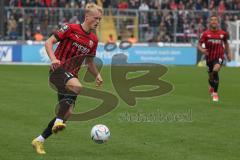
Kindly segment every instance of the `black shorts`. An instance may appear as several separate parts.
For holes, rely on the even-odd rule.
[[[50,71],[49,74],[50,72],[49,78],[50,86],[60,94],[64,94],[67,93],[66,88],[65,90],[65,86],[68,80],[70,80],[72,78],[76,78],[75,76],[61,67],[58,68],[54,71]]]
[[[210,74],[212,72],[215,65],[218,64],[222,65],[224,61],[222,58],[219,58],[212,61],[208,62],[207,61],[208,71]]]

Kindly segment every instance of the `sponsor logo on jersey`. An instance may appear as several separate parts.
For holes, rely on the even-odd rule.
[[[60,28],[60,32],[64,32],[68,30],[69,28],[69,26],[65,25]]]
[[[74,41],[73,46],[77,47],[78,51],[82,52],[84,54],[88,54],[90,51],[90,49],[81,45],[81,44],[75,42]]]
[[[208,42],[216,43],[220,43],[219,44],[223,41],[222,40],[218,39],[208,39]]]
[[[79,36],[76,34],[74,34],[77,39],[79,39]]]

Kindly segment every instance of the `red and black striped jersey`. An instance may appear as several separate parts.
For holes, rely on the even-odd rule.
[[[228,34],[224,31],[220,29],[219,29],[215,31],[209,30],[204,31],[201,36],[199,41],[200,45],[205,44],[205,48],[206,48],[209,54],[206,57],[207,62],[210,62],[219,58],[224,59],[224,43],[227,42],[228,38]]]
[[[81,65],[86,57],[90,56],[93,57],[96,55],[96,51],[98,43],[98,40],[95,34],[91,32],[89,33],[85,32],[80,24],[67,24],[62,27],[56,32],[55,31],[54,35],[59,42],[59,44],[56,49],[54,53],[57,59],[61,61],[61,66],[67,71],[71,73],[77,77],[78,72],[80,69]]]

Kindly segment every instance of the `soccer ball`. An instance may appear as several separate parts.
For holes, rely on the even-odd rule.
[[[99,144],[105,143],[107,140],[108,142],[108,140],[110,136],[110,132],[107,126],[102,124],[97,124],[99,125],[96,125],[92,128],[91,133],[91,137],[93,141]]]

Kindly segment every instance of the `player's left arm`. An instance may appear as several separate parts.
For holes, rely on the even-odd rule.
[[[224,42],[225,50],[227,54],[227,57],[228,61],[231,61],[233,56],[232,57],[232,52],[228,42],[228,35],[225,37],[227,37]]]
[[[102,85],[103,81],[103,80],[94,62],[94,57],[87,57],[86,60],[86,62],[88,66],[88,71],[90,71],[90,72],[96,79],[96,85],[97,87]]]
[[[224,44],[225,50],[227,54],[227,58],[229,62],[230,61],[232,60],[232,51],[230,47],[228,42],[229,38],[229,35],[226,31],[225,33],[224,40]]]

